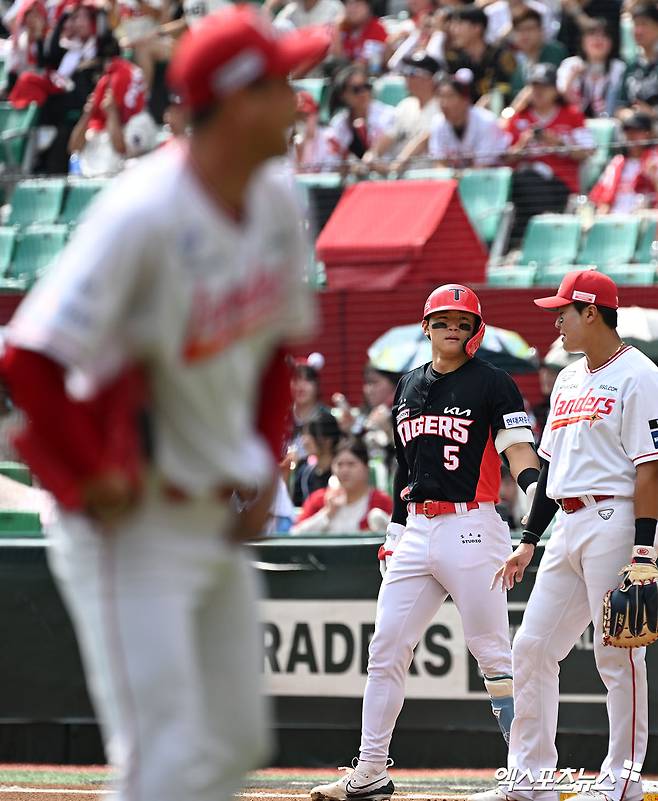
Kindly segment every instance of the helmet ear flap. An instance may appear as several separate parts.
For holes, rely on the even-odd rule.
[[[471,336],[465,345],[465,350],[466,354],[469,358],[473,357],[480,346],[484,337],[486,327],[483,321],[480,318],[478,327],[472,338]]]

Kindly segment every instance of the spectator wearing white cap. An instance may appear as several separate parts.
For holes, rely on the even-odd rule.
[[[439,63],[426,53],[422,51],[403,58],[398,70],[404,75],[409,93],[394,109],[394,118],[389,129],[379,136],[362,158],[364,165],[386,172],[392,169],[399,173],[403,171],[410,157],[410,153],[417,138],[428,134],[433,121],[440,113],[439,104],[434,91],[434,77],[439,70]]]

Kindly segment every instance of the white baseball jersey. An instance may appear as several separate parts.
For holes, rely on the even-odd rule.
[[[458,161],[464,159],[477,166],[485,166],[495,163],[509,144],[510,136],[499,128],[497,117],[489,111],[478,107],[473,107],[469,109],[465,130],[461,138],[457,136],[452,125],[441,115],[434,120],[430,132],[428,151],[430,156],[441,161],[445,160]]]
[[[248,191],[243,219],[236,222],[205,190],[190,163],[185,145],[174,144],[150,156],[115,180],[110,188],[97,200],[58,261],[25,300],[12,321],[7,336],[10,343],[47,354],[95,387],[110,379],[126,365],[137,361],[146,364],[151,392],[155,451],[153,468],[158,475],[191,494],[203,494],[221,483],[257,483],[269,478],[271,456],[266,445],[255,431],[254,420],[261,369],[278,343],[309,334],[315,315],[311,292],[301,279],[307,255],[295,199],[283,180],[267,165],[254,177]]]
[[[558,376],[551,397],[551,407],[540,445],[538,454],[551,462],[546,494],[554,499],[594,494],[633,498],[637,464],[658,459],[658,367],[634,347],[624,346],[601,367],[590,371],[585,357],[564,368]]]

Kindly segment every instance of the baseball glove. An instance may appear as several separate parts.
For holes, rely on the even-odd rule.
[[[654,549],[643,548],[648,557],[634,558],[631,564],[624,566],[619,574],[624,578],[617,588],[606,593],[603,604],[603,639],[604,645],[626,648],[643,647],[658,640],[658,570],[656,563]],[[639,552],[640,548],[636,547],[633,552]]]

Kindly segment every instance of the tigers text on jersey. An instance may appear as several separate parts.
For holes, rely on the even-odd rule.
[[[493,439],[500,430],[530,426],[521,395],[514,382],[507,373],[477,358],[473,358],[456,370],[442,375],[435,373],[430,363],[415,369],[403,376],[397,388],[392,412],[398,463],[403,470],[408,466],[409,501],[439,500],[466,502],[475,499],[482,502],[497,501],[500,483],[500,459],[493,445]]]
[[[218,484],[257,483],[269,477],[271,457],[254,424],[261,372],[278,344],[311,333],[315,317],[313,296],[302,280],[307,254],[295,198],[268,164],[254,176],[247,193],[243,218],[239,223],[210,198],[193,169],[185,146],[176,144],[157,152],[117,178],[93,205],[59,259],[21,305],[6,334],[9,343],[49,355],[93,388],[112,378],[124,365],[139,361],[146,366],[151,391],[155,470],[160,476],[191,494],[203,494]]]
[[[563,369],[558,376],[551,397],[551,407],[539,449],[540,456],[550,461],[547,488],[547,496],[556,499],[592,494],[604,494],[633,498],[637,464],[658,459],[658,368],[645,356],[633,347],[623,346],[614,356],[597,369],[590,371],[585,357]]]

